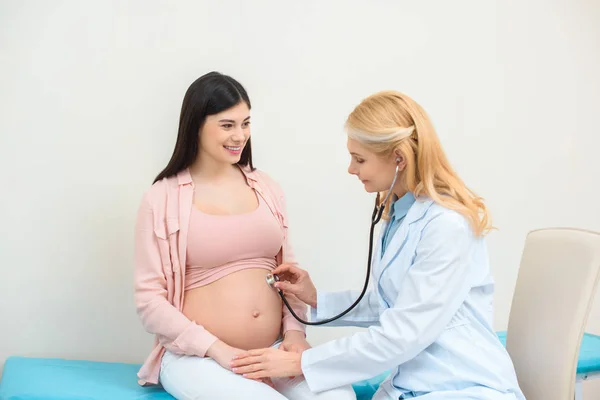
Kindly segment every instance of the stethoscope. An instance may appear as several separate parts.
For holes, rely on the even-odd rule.
[[[398,174],[399,163],[400,159],[396,159],[397,162],[395,175],[384,201],[380,204],[379,199],[379,192],[377,195],[375,205],[371,219],[370,238],[367,265],[367,272],[363,288],[358,298],[349,308],[335,316],[324,320],[311,322],[302,320],[293,310],[282,291],[274,286],[275,283],[279,281],[279,276],[272,274],[268,274],[266,277],[267,284],[278,292],[284,303],[294,318],[304,325],[321,325],[326,324],[341,318],[357,306],[364,296],[368,287],[371,271],[374,229],[376,225],[380,220],[388,200],[395,185]]]

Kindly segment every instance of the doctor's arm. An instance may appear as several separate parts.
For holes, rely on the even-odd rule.
[[[276,268],[273,272],[279,276],[281,281],[275,284],[287,297],[292,296],[311,306],[311,322],[319,321],[333,317],[344,311],[358,299],[360,291],[346,291],[330,293],[317,291],[308,272],[292,264],[285,264]],[[348,313],[339,319],[327,324],[329,326],[349,326],[368,327],[379,322],[380,309],[377,294],[372,290],[368,290],[358,305]]]
[[[327,326],[345,326],[368,327],[372,325],[379,324],[380,312],[378,297],[374,290],[368,290],[358,305],[344,316],[327,324]],[[330,318],[344,311],[358,299],[361,291],[353,291],[331,292],[317,292],[317,302],[315,308],[311,307],[311,321],[318,321]]]
[[[369,378],[409,361],[434,342],[448,325],[466,298],[471,287],[468,277],[468,260],[476,240],[466,220],[456,213],[448,213],[436,217],[425,227],[416,250],[415,260],[403,280],[393,307],[382,312],[379,326],[371,326],[368,330],[318,346],[303,353],[301,362],[304,375],[311,390],[317,393]]]

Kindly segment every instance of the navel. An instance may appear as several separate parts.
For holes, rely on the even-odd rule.
[[[254,318],[258,318],[260,315],[260,311],[256,310],[255,309],[252,313],[252,315]]]

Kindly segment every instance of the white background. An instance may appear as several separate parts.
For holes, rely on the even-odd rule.
[[[151,348],[152,338],[144,332],[135,313],[132,297],[133,222],[142,193],[169,159],[174,145],[181,102],[189,83],[212,69],[232,75],[246,86],[253,103],[254,162],[280,182],[287,194],[294,242],[300,260],[321,289],[359,288],[363,280],[372,196],[364,193],[360,183],[346,173],[348,158],[342,126],[348,113],[365,96],[383,89],[401,90],[416,99],[430,114],[453,165],[472,188],[487,199],[497,230],[489,238],[491,263],[497,283],[495,329],[505,329],[525,234],[531,229],[549,226],[572,226],[600,231],[599,175],[600,122],[600,3],[592,0],[516,1],[205,1],[183,2],[157,1],[0,1],[0,169],[3,175],[0,200],[0,366],[9,355],[51,356],[140,363]],[[338,328],[309,328],[309,339],[316,344],[350,331]],[[594,307],[588,330],[600,334],[600,305]]]

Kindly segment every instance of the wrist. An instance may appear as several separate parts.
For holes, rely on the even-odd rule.
[[[305,333],[303,331],[295,330],[289,330],[283,333],[284,340],[287,339],[299,339],[304,340],[306,337]]]
[[[217,340],[208,348],[205,354],[206,356],[214,359],[217,358],[220,352],[228,346],[222,341],[221,340]]]

